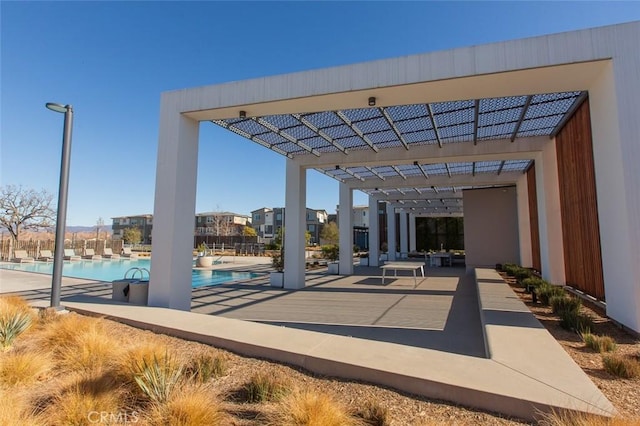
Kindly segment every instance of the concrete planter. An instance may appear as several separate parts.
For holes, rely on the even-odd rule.
[[[359,265],[362,266],[369,266],[369,258],[367,257],[365,258],[359,258]]]
[[[272,287],[283,288],[284,278],[284,273],[282,272],[271,272],[270,275],[270,286]]]
[[[141,281],[139,282],[135,282],[130,284],[129,291],[129,303],[136,305],[146,306],[148,302],[148,281]]]
[[[339,263],[337,262],[329,262],[328,265],[328,274],[338,275],[339,273]]]
[[[213,265],[213,257],[211,256],[199,256],[196,260],[196,266],[199,267],[209,267]]]

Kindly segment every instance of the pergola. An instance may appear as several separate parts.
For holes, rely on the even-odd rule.
[[[286,182],[285,287],[293,289],[305,286],[304,232],[305,228],[306,171],[312,168],[340,182],[340,274],[353,273],[351,210],[354,189],[369,194],[370,212],[376,212],[379,200],[387,203],[390,221],[400,211],[401,229],[413,228],[416,215],[459,216],[464,213],[466,190],[515,185],[517,194],[519,262],[531,267],[532,255],[528,192],[532,190],[525,174],[535,163],[540,267],[544,277],[558,283],[565,283],[564,251],[556,151],[557,135],[587,98],[589,102],[601,261],[609,316],[636,331],[640,330],[640,261],[640,224],[634,214],[640,206],[640,176],[633,160],[640,158],[640,131],[636,113],[640,110],[640,55],[636,46],[640,36],[639,22],[453,50],[164,93],[162,97],[154,221],[154,256],[149,304],[189,310],[193,213],[194,215],[199,122],[209,121],[286,157]],[[370,224],[370,259],[378,259],[378,227],[373,219]],[[401,232],[400,242],[406,250],[416,243]],[[388,232],[396,233],[391,223]]]

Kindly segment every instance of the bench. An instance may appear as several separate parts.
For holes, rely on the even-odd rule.
[[[385,278],[387,269],[394,270],[394,277],[397,277],[397,270],[406,270],[413,271],[413,275],[414,279],[415,287],[417,287],[417,280],[416,271],[420,270],[423,278],[425,277],[424,272],[424,262],[389,262],[379,267],[383,270],[382,279],[382,284],[384,285]]]

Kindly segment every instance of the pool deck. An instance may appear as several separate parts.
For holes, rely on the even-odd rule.
[[[110,300],[111,284],[63,278],[62,303],[69,309],[95,315],[103,315],[136,326],[210,344],[236,352],[300,366],[317,373],[377,383],[407,392],[528,419],[532,419],[552,409],[569,409],[607,415],[616,413],[611,404],[493,270],[477,270],[475,276],[460,268],[425,268],[426,278],[420,278],[415,289],[412,273],[389,279],[382,285],[380,268],[357,267],[353,276],[328,275],[325,268],[308,272],[306,288],[295,291],[269,287],[267,276],[232,284],[194,289],[192,293],[192,312],[114,303]],[[49,297],[50,276],[0,270],[0,292],[16,292],[35,303],[45,304]],[[266,272],[270,268],[264,264],[237,263],[217,266],[221,269]]]

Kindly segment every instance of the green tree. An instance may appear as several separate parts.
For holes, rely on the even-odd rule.
[[[330,222],[324,226],[320,234],[320,238],[330,244],[337,244],[339,241],[339,228],[335,222]]]
[[[53,196],[44,190],[38,192],[32,189],[24,189],[20,186],[11,185],[7,185],[0,188],[0,227],[7,229],[16,242],[22,229],[39,229],[52,227],[55,221],[55,212],[51,206]]]
[[[312,236],[311,232],[307,230],[305,233],[305,243],[307,247],[308,245],[309,247]]]
[[[140,243],[142,236],[142,234],[139,228],[130,227],[123,229],[123,234],[122,239],[128,244],[135,244]]]
[[[249,226],[244,226],[242,233],[243,237],[244,236],[254,237],[257,236],[257,231],[253,228]]]
[[[277,233],[273,241],[277,248],[278,249],[280,249],[284,244],[284,227],[282,227],[277,230]]]

